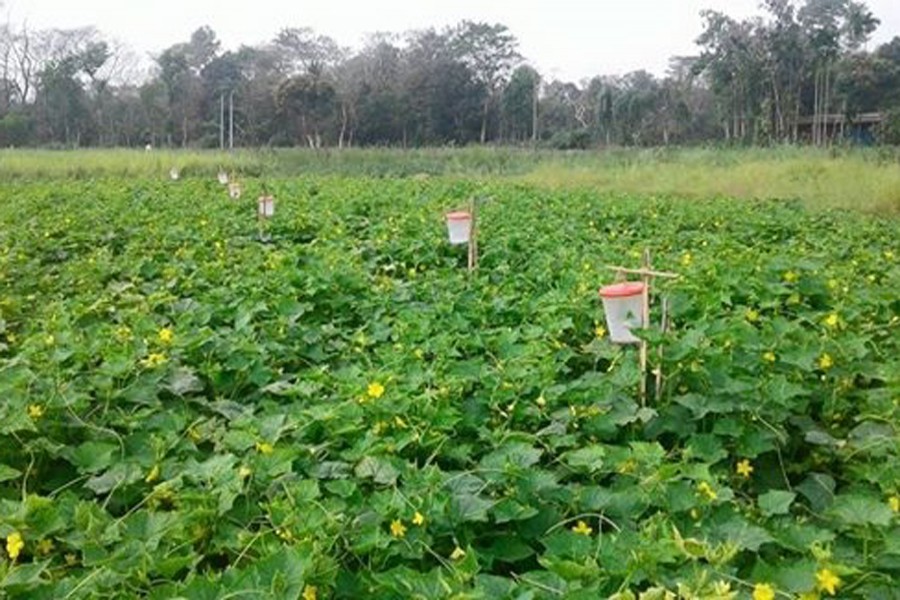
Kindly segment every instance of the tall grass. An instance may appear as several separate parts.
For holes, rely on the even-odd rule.
[[[265,171],[267,163],[263,155],[252,151],[244,151],[231,154],[210,151],[136,150],[117,149],[113,150],[98,149],[80,150],[0,150],[0,179],[96,178],[101,177],[165,177],[173,167],[177,167],[184,177],[213,175],[222,169],[241,172],[250,175],[260,175]]]
[[[757,150],[695,150],[660,156],[636,156],[612,168],[607,165],[575,165],[563,162],[548,161],[520,178],[523,182],[533,185],[575,189],[587,187],[640,194],[666,195],[689,198],[730,197],[741,199],[771,199],[798,200],[811,208],[823,209],[842,208],[882,214],[900,214],[900,163],[873,151],[833,152],[804,149]]]
[[[605,191],[698,198],[722,196],[743,199],[773,199],[798,200],[813,208],[844,208],[886,214],[900,214],[900,153],[891,149],[845,149],[823,150],[789,147],[740,149],[694,148],[617,149],[569,152],[486,147],[413,149],[363,149],[325,150],[285,149],[235,152],[193,151],[82,150],[78,151],[0,150],[0,181],[12,179],[127,177],[167,177],[170,169],[176,166],[184,177],[213,177],[221,168],[246,177],[287,177],[312,174],[382,177],[433,176],[487,179],[509,179],[529,185],[569,189],[592,188]]]

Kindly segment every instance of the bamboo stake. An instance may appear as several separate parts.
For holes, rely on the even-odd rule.
[[[619,266],[605,265],[604,268],[621,273],[629,274],[648,275],[652,277],[675,278],[681,277],[676,273],[656,271],[647,268],[637,269],[631,269]]]
[[[661,343],[658,348],[658,352],[657,356],[658,360],[658,364],[655,373],[656,377],[655,386],[655,399],[658,404],[662,396],[663,374],[662,368],[663,354],[663,346]],[[669,302],[668,298],[663,298],[662,303],[661,332],[663,334],[667,333],[668,325],[668,316]]]
[[[469,209],[471,222],[468,249],[468,268],[469,272],[473,272],[477,266],[478,260],[477,231],[478,233],[477,222],[477,202],[473,197],[470,201]]]
[[[642,279],[644,286],[642,296],[642,328],[646,329],[649,325],[649,308],[650,288],[652,275],[649,249],[645,249],[643,253],[642,268]],[[640,391],[641,407],[646,406],[647,394],[647,375],[648,353],[648,345],[646,340],[641,339],[640,344],[640,355],[639,353],[641,381],[640,382]]]

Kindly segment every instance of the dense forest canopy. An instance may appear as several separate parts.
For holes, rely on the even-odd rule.
[[[0,146],[184,146],[203,147],[236,146],[464,145],[473,143],[538,144],[566,148],[612,145],[655,145],[724,141],[753,144],[806,142],[823,145],[856,136],[893,143],[900,141],[900,38],[870,50],[865,43],[880,23],[863,2],[852,0],[763,0],[760,16],[740,21],[718,12],[705,11],[697,56],[674,57],[664,78],[642,71],[575,82],[548,80],[520,57],[516,37],[504,25],[464,21],[452,27],[371,36],[360,50],[349,51],[327,36],[306,27],[285,27],[269,43],[224,51],[213,29],[201,27],[188,40],[158,52],[152,74],[139,83],[120,76],[128,54],[94,29],[32,30],[26,26],[0,22]]]

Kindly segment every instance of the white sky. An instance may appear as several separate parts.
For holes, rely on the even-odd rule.
[[[576,81],[598,74],[620,74],[643,67],[659,75],[664,74],[670,57],[697,53],[693,41],[701,31],[700,11],[705,8],[717,9],[737,18],[758,14],[759,0],[453,0],[255,0],[239,3],[226,0],[0,0],[7,19],[16,24],[26,21],[33,28],[69,28],[93,24],[105,34],[124,41],[144,58],[173,44],[187,40],[192,31],[203,25],[211,26],[227,49],[269,40],[284,26],[308,26],[336,39],[342,46],[359,47],[366,33],[381,31],[399,32],[431,26],[440,27],[465,19],[504,23],[519,40],[521,53],[547,77]],[[900,35],[900,0],[868,0],[867,4],[882,22],[869,47]]]

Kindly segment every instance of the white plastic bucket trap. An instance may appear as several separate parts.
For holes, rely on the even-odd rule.
[[[449,241],[451,245],[459,245],[468,244],[470,239],[472,221],[470,213],[466,212],[452,212],[446,214],[447,228],[448,226]]]
[[[644,282],[624,282],[603,287],[599,291],[603,304],[611,341],[615,343],[626,344],[640,343],[639,339],[632,334],[631,329],[640,329],[643,325],[643,304]]]
[[[240,183],[236,182],[232,182],[228,184],[228,189],[229,197],[235,200],[240,198],[242,192]]]
[[[275,212],[275,202],[273,196],[260,196],[258,200],[258,214],[260,217],[269,218],[274,216]]]

